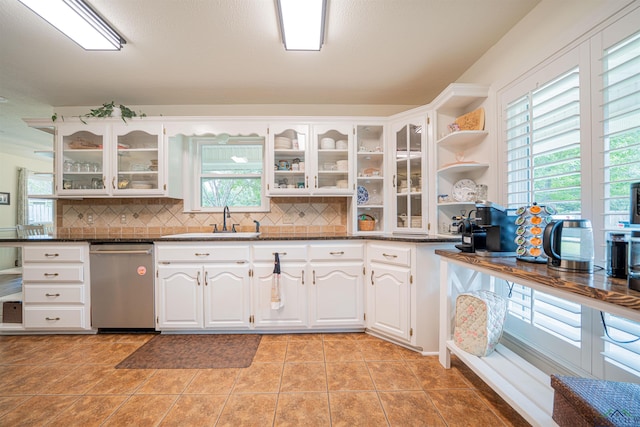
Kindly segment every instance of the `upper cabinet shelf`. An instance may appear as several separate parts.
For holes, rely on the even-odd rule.
[[[489,133],[485,130],[480,130],[476,131],[470,130],[465,131],[459,131],[450,133],[437,141],[438,146],[451,151],[463,151],[480,143]]]

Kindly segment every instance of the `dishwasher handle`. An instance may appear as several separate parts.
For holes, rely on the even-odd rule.
[[[151,254],[152,250],[153,249],[149,249],[147,250],[90,250],[90,254],[103,254],[107,255],[118,254],[142,254],[146,255]]]

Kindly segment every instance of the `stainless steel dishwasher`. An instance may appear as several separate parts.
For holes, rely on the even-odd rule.
[[[92,328],[100,329],[142,329],[155,328],[153,264],[153,244],[110,243],[108,244],[94,244],[90,246],[91,307]]]

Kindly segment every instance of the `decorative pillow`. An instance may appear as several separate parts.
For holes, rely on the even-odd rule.
[[[507,304],[505,299],[493,292],[484,290],[472,291],[474,292],[459,294],[456,300],[456,307],[454,337],[455,344],[463,350],[480,357],[487,356],[493,352],[501,337],[505,320]]]

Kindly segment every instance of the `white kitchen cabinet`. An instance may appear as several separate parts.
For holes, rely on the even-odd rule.
[[[411,268],[411,249],[380,245],[370,244],[368,248],[368,265],[370,270],[367,280],[367,286],[368,306],[367,311],[368,319],[368,328],[382,333],[409,343],[413,332],[410,321],[410,303],[411,299],[410,290],[413,279]]]
[[[79,331],[91,329],[90,314],[90,294],[88,252],[88,244],[44,244],[34,243],[25,245],[23,250],[23,325],[25,330],[58,331],[74,330]]]
[[[253,248],[253,281],[252,288],[254,293],[253,298],[253,320],[255,329],[296,329],[308,327],[307,291],[308,287],[307,270],[307,244],[298,244],[282,243],[261,245],[256,243]],[[281,285],[281,296],[284,304],[281,308],[275,309],[271,307],[271,290],[273,281],[275,252],[279,254],[281,269],[280,281]]]
[[[268,167],[273,169],[269,174],[267,189],[269,195],[312,196],[352,196],[355,189],[355,181],[353,177],[353,125],[349,123],[315,124],[299,124],[275,122],[270,124],[269,142],[271,163]]]
[[[300,195],[308,195],[312,189],[310,185],[310,176],[312,185],[315,171],[314,164],[310,159],[315,158],[311,150],[311,143],[310,124],[290,124],[272,123],[269,128],[269,151],[266,164],[267,172],[267,193],[273,196]]]
[[[386,153],[389,151],[385,145],[384,132],[384,126],[380,124],[357,124],[356,129],[356,164],[355,168],[357,176],[356,196],[353,200],[351,218],[354,222],[351,229],[357,230],[358,234],[379,234],[385,232],[385,191]]]
[[[202,266],[172,265],[159,265],[157,269],[156,282],[156,294],[157,328],[161,330],[166,329],[201,329],[204,325],[203,311],[204,311],[202,283]]]
[[[186,329],[248,329],[250,325],[250,309],[251,305],[250,286],[250,253],[248,245],[235,245],[231,246],[184,243],[158,243],[156,247],[157,272],[156,277],[156,310],[158,314],[157,327],[161,330]]]
[[[335,242],[327,243],[314,242],[309,248],[309,261],[311,272],[311,280],[309,298],[310,326],[314,328],[335,327],[364,327],[364,244]]]
[[[312,145],[315,156],[315,173],[313,181],[313,193],[319,195],[353,195],[355,188],[355,181],[353,177],[353,157],[354,147],[353,136],[354,130],[352,124],[313,124],[312,129]]]
[[[391,132],[395,157],[393,161],[393,175],[391,184],[394,201],[395,213],[392,230],[396,232],[417,233],[426,233],[428,225],[427,211],[428,179],[426,157],[427,140],[426,135],[426,113],[400,119],[391,125]]]
[[[489,162],[493,159],[492,155],[493,151],[488,149],[486,143],[489,132],[485,129],[452,131],[449,127],[458,117],[482,107],[488,96],[488,87],[479,85],[454,83],[445,89],[433,103],[434,118],[433,135],[436,159],[437,233],[443,235],[457,234],[457,228],[452,226],[453,218],[467,215],[474,207],[478,196],[475,190],[475,185],[486,185],[489,192],[493,189],[488,185],[491,183]],[[491,200],[497,196],[489,193],[487,198]]]
[[[69,121],[64,123],[57,124],[55,149],[56,193],[59,197],[156,197],[160,196],[179,197],[182,191],[181,180],[177,183],[169,178],[170,163],[172,171],[177,167],[169,157],[181,158],[181,147],[173,146],[170,151],[164,142],[163,125],[161,121],[131,121],[125,123],[118,119],[87,120],[87,123]]]
[[[250,293],[250,265],[248,261],[238,261],[238,264],[222,263],[204,268],[204,328],[221,328],[248,329],[250,325],[251,298]]]

